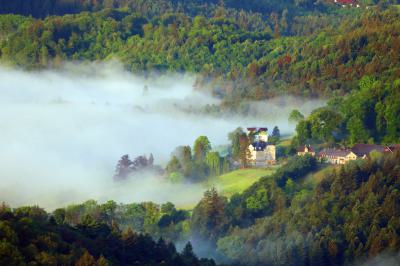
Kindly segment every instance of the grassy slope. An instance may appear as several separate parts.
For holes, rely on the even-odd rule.
[[[276,165],[275,167],[255,169],[241,169],[233,171],[218,177],[210,178],[203,183],[204,187],[204,191],[209,188],[214,187],[217,189],[219,194],[230,198],[233,194],[242,192],[249,187],[255,182],[259,180],[261,177],[270,175],[274,173],[277,167]],[[176,206],[180,209],[191,210],[196,206],[195,205],[187,204],[185,205],[180,205]]]
[[[207,187],[212,187],[212,186],[216,187],[219,193],[227,197],[229,197],[236,193],[242,192],[243,191],[255,182],[260,178],[264,176],[270,175],[275,172],[275,168],[267,168],[263,169],[239,169],[218,177],[209,179],[206,184]]]

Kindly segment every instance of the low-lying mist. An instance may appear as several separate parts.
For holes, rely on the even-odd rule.
[[[55,71],[48,70],[31,72],[0,67],[0,201],[5,201],[13,206],[37,204],[50,210],[54,208],[91,199],[102,201],[112,199],[118,202],[150,201],[161,202],[170,201],[180,205],[195,203],[202,195],[204,188],[200,185],[186,185],[170,184],[158,177],[144,175],[125,182],[113,182],[113,175],[117,161],[123,154],[129,154],[133,157],[153,153],[156,164],[165,164],[175,147],[181,145],[191,145],[198,136],[207,135],[214,146],[228,143],[227,134],[239,126],[279,126],[283,134],[291,134],[294,126],[287,123],[287,116],[294,107],[308,114],[312,109],[322,105],[323,101],[306,101],[290,98],[285,98],[254,104],[257,113],[244,116],[223,114],[219,117],[202,115],[198,112],[191,112],[187,110],[199,110],[207,104],[218,104],[219,100],[199,91],[193,89],[194,77],[190,75],[175,75],[146,78],[126,72],[116,63],[109,64],[66,64],[63,69]]]

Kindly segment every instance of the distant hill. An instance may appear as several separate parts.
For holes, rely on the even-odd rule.
[[[167,12],[173,12],[178,11],[194,15],[206,12],[208,8],[215,8],[222,5],[227,8],[257,12],[265,14],[269,14],[273,12],[281,13],[285,9],[296,10],[301,12],[309,10],[321,9],[324,5],[320,4],[316,4],[314,0],[252,0],[248,1],[230,0],[221,1],[221,0],[124,0],[120,1],[112,0],[47,0],[43,1],[33,0],[18,0],[12,1],[4,0],[0,0],[0,13],[11,13],[25,15],[30,15],[34,17],[44,17],[50,15],[60,15],[78,13],[84,11],[98,11],[107,8],[129,8],[135,11],[140,12],[145,15],[160,14]]]

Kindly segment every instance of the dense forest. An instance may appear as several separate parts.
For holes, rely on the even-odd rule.
[[[292,158],[272,176],[263,178],[241,194],[237,194],[228,199],[219,195],[215,189],[208,190],[192,212],[177,210],[172,203],[159,205],[150,202],[124,205],[111,201],[101,204],[91,201],[58,209],[49,214],[37,207],[23,207],[12,210],[4,204],[1,209],[0,234],[2,238],[0,257],[3,262],[12,260],[16,266],[23,261],[45,264],[58,263],[85,265],[83,261],[89,261],[98,265],[166,265],[214,265],[214,261],[197,259],[189,242],[180,255],[169,241],[178,241],[193,239],[218,251],[219,260],[238,265],[282,265],[339,265],[371,258],[381,253],[393,254],[400,249],[400,222],[399,168],[400,152],[388,154],[375,154],[365,161],[359,161],[325,171],[324,178],[315,185],[308,182],[306,177],[319,168],[315,158],[309,156]],[[154,243],[151,237],[161,240]]]
[[[67,224],[56,215],[50,215],[38,207],[23,207],[12,210],[3,204],[0,209],[0,265],[76,265],[83,266],[96,265],[100,266],[115,265],[216,265],[212,260],[198,259],[194,253],[191,244],[187,243],[182,253],[178,253],[173,244],[165,241],[161,238],[156,242],[149,235],[139,234],[131,230],[121,231],[116,225],[110,226],[103,222],[98,222],[88,215],[83,218],[74,228]]]
[[[342,166],[326,166],[311,156],[294,156],[298,145],[310,144],[316,147],[348,147],[357,143],[395,144],[400,142],[400,1],[372,0],[357,1],[358,6],[342,6],[327,0],[263,0],[257,1],[219,0],[120,0],[26,0],[12,1],[0,0],[0,64],[30,70],[62,68],[64,62],[73,61],[96,62],[119,60],[127,70],[145,77],[175,73],[191,73],[196,76],[195,88],[209,91],[222,102],[217,105],[207,105],[202,112],[216,115],[224,111],[239,112],[243,103],[290,95],[327,100],[326,106],[313,110],[308,116],[294,109],[288,120],[295,125],[295,135],[286,148],[278,147],[279,164],[271,175],[263,177],[241,193],[228,197],[222,196],[214,187],[208,190],[192,210],[180,209],[170,202],[161,204],[152,202],[121,204],[111,200],[100,203],[94,200],[67,206],[48,212],[38,206],[13,208],[4,203],[0,206],[0,265],[216,265],[213,259],[199,259],[189,241],[193,240],[220,263],[236,265],[346,265],[365,262],[381,254],[392,256],[400,251],[400,152],[372,153],[364,160],[357,160]],[[215,151],[206,135],[198,137],[192,146],[178,146],[164,169],[154,164],[154,156],[139,156],[132,160],[125,154],[117,163],[114,179],[122,184],[134,173],[145,171],[164,174],[171,183],[200,183],[238,168],[248,168],[246,160],[250,138],[239,128],[228,135],[230,143],[226,155]],[[271,144],[280,144],[279,128],[275,127],[270,137]],[[186,243],[179,252],[173,243]],[[319,180],[312,179],[317,172]]]
[[[301,183],[295,181],[294,187],[287,181],[284,187],[279,185],[280,178],[276,183],[271,185],[267,179],[262,180],[236,199],[231,199],[225,210],[232,210],[232,205],[237,206],[245,211],[255,209],[257,214],[264,212],[263,218],[258,219],[249,227],[244,228],[240,225],[229,229],[228,234],[218,240],[218,249],[231,259],[241,261],[244,265],[265,263],[273,265],[337,265],[346,264],[357,259],[361,260],[367,257],[371,258],[383,251],[394,254],[398,251],[400,243],[399,238],[400,229],[399,216],[400,207],[399,182],[399,169],[400,153],[379,157],[360,163],[349,164],[329,172],[321,182],[311,191],[301,187]],[[234,213],[240,213],[237,209]]]
[[[120,59],[128,70],[140,73],[144,71],[190,72],[199,73],[198,86],[209,87],[216,96],[223,98],[228,106],[244,99],[259,100],[288,93],[310,97],[344,95],[357,86],[358,80],[367,75],[385,82],[393,82],[399,74],[400,16],[398,9],[391,6],[366,10],[362,8],[334,9],[330,12],[309,11],[297,14],[289,9],[268,14],[236,9],[214,8],[212,15],[202,14],[194,16],[178,11],[164,12],[158,15],[151,15],[146,11],[133,12],[130,8],[100,10],[96,12],[86,12],[73,15],[52,16],[39,19],[14,15],[0,15],[0,45],[2,61],[29,68],[58,66],[65,60],[107,60],[113,58]]]
[[[392,82],[384,82],[369,76],[365,76],[360,81],[358,87],[351,92],[346,98],[338,97],[332,98],[326,107],[319,108],[315,110],[305,119],[300,116],[296,129],[297,136],[293,139],[293,147],[306,143],[321,144],[327,146],[331,146],[337,144],[344,146],[350,146],[356,143],[378,143],[391,144],[400,142],[400,122],[398,114],[400,113],[400,79],[397,79]]]

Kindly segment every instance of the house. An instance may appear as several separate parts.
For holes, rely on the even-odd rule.
[[[257,167],[263,167],[274,164],[276,161],[276,146],[269,142],[268,141],[268,137],[269,137],[267,128],[247,128],[248,132],[248,136],[251,141],[251,143],[248,148],[248,157],[247,159],[250,165]]]
[[[366,159],[369,155],[373,151],[381,153],[391,153],[397,150],[400,150],[400,144],[395,144],[387,146],[378,145],[374,144],[363,144],[356,144],[350,149],[333,149],[331,148],[322,150],[318,155],[318,158],[322,161],[333,164],[344,164],[351,160],[362,159]]]
[[[358,158],[356,154],[351,150],[345,149],[337,149],[327,148],[329,149],[325,149],[320,152],[319,151],[318,158],[322,161],[324,161],[331,164],[345,164],[350,161],[355,160]]]
[[[300,147],[297,150],[297,155],[299,156],[303,156],[307,154],[312,155],[310,156],[315,156],[315,150],[309,145],[304,145]]]

